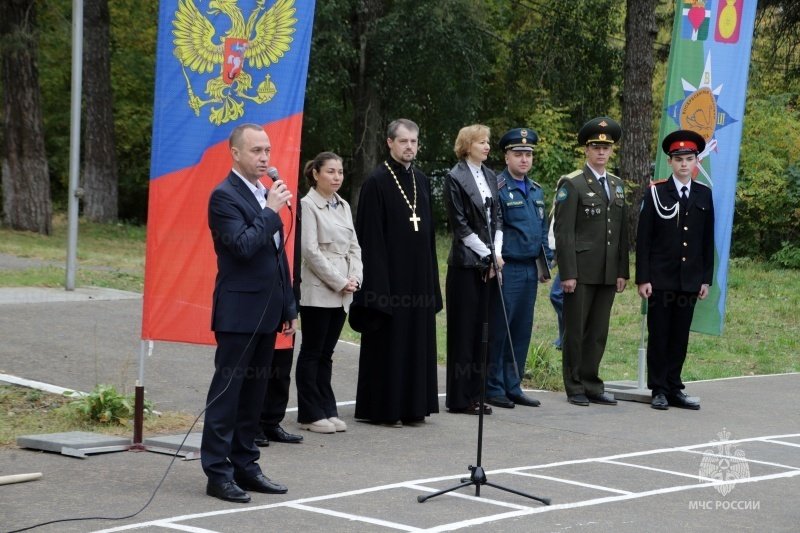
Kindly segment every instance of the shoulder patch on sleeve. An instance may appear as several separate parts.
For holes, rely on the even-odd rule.
[[[562,186],[558,191],[556,195],[556,201],[560,203],[561,202],[565,200],[568,196],[568,192],[566,187]]]

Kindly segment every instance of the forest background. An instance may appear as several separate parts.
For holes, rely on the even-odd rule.
[[[385,155],[385,126],[400,115],[417,121],[421,127],[420,167],[432,178],[436,192],[444,173],[455,163],[452,144],[460,126],[478,122],[491,126],[494,143],[507,128],[523,126],[536,130],[540,137],[532,173],[551,199],[556,179],[581,165],[582,153],[575,145],[575,133],[582,123],[597,115],[619,116],[626,134],[613,165],[629,186],[631,204],[637,207],[658,153],[656,136],[661,113],[675,2],[648,0],[578,0],[570,3],[539,0],[425,0],[414,2],[383,0],[317,0],[305,103],[301,162],[326,149],[345,157],[345,193],[354,205],[363,178]],[[158,7],[156,0],[84,0],[84,53],[81,185],[83,218],[94,221],[146,225]],[[70,108],[71,0],[1,0],[0,49],[3,113],[0,119],[0,159],[2,163],[2,220],[5,227],[50,234],[53,217],[67,209]],[[741,150],[731,255],[770,261],[784,267],[800,269],[800,3],[792,0],[759,0]],[[488,164],[499,171],[503,167],[502,154],[494,149]],[[437,196],[438,228],[446,232],[443,206]],[[194,0],[202,12],[209,8],[207,0]],[[634,228],[639,208],[631,209]]]

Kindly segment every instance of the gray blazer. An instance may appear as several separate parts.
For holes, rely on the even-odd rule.
[[[302,264],[301,269],[300,305],[304,306],[329,308],[342,307],[348,311],[353,298],[353,294],[341,292],[346,285],[349,277],[355,277],[361,285],[363,278],[363,270],[360,247],[357,240],[349,204],[336,193],[335,198],[341,204],[335,209],[330,208],[325,198],[313,188],[301,199],[302,218],[301,247]]]

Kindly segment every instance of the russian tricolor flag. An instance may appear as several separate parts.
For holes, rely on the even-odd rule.
[[[160,5],[147,236],[142,339],[209,344],[215,343],[210,327],[211,300],[216,272],[216,262],[207,222],[207,204],[212,189],[228,175],[231,165],[227,139],[233,127],[242,122],[262,124],[272,141],[271,166],[275,166],[296,194],[303,109],[315,0],[162,0]],[[293,237],[289,235],[285,246],[292,265]],[[284,228],[294,227],[284,211]],[[272,185],[267,177],[264,186]]]

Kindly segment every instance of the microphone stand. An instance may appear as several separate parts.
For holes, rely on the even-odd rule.
[[[417,501],[421,503],[438,496],[470,485],[475,485],[475,496],[480,497],[481,486],[485,485],[541,502],[549,506],[552,501],[548,498],[534,496],[521,491],[490,482],[488,480],[482,464],[482,448],[485,398],[486,386],[486,373],[488,353],[489,315],[489,284],[491,278],[488,278],[482,288],[483,301],[480,356],[481,360],[481,383],[479,399],[480,407],[478,421],[477,454],[475,465],[468,465],[469,478],[461,478],[457,485],[426,495],[417,497]],[[505,314],[505,304],[501,286],[500,271],[495,252],[491,221],[491,213],[493,209],[493,200],[488,196],[485,200],[486,214],[486,226],[488,230],[489,240],[490,260],[498,281],[498,287],[503,309]],[[506,328],[508,332],[508,320],[505,316]],[[513,364],[516,372],[516,363]]]

